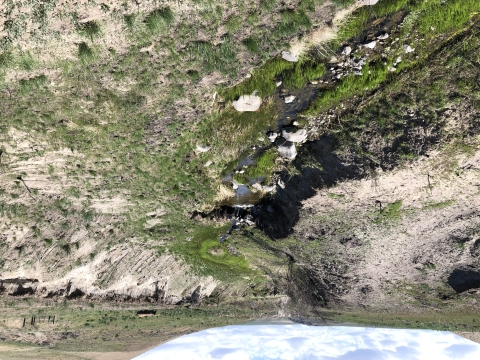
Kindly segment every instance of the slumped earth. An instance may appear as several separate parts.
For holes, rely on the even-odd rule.
[[[333,321],[379,326],[449,330],[478,341],[480,272],[480,169],[479,6],[477,1],[383,1],[367,6],[361,1],[302,0],[283,3],[266,0],[243,3],[195,1],[181,3],[150,1],[98,3],[94,1],[5,2],[0,17],[0,293],[3,298],[0,355],[11,358],[130,358],[150,347],[186,333],[273,316],[313,325]],[[262,102],[256,111],[237,112],[232,103],[249,94]],[[140,310],[156,310],[155,314],[139,317]]]

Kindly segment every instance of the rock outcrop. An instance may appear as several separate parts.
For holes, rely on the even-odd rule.
[[[241,112],[245,112],[247,111],[252,112],[256,111],[260,108],[262,101],[260,97],[252,94],[253,95],[245,95],[241,96],[238,100],[232,102],[233,107],[238,111]]]

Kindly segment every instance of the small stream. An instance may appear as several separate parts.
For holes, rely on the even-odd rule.
[[[321,91],[331,89],[346,76],[363,76],[362,68],[367,62],[386,61],[382,56],[385,49],[395,43],[398,39],[392,41],[393,35],[392,28],[396,27],[405,18],[405,13],[399,12],[376,23],[365,30],[363,34],[344,43],[329,61],[324,61],[327,70],[325,74],[314,81],[308,83],[300,89],[292,90],[286,90],[281,84],[273,96],[278,120],[276,129],[265,129],[266,137],[269,131],[273,131],[280,135],[275,141],[268,146],[257,148],[255,153],[240,161],[234,171],[241,171],[244,166],[250,166],[255,163],[255,159],[263,152],[274,146],[278,148],[284,143],[294,144],[281,137],[283,129],[297,130],[295,122],[297,115],[306,109]],[[260,182],[253,180],[248,184],[238,184],[233,178],[233,174],[229,173],[222,181],[235,189],[235,195],[221,203],[218,207],[229,208],[227,219],[232,220],[232,227],[220,238],[222,242],[226,240],[232,231],[242,224],[252,225],[258,220],[259,210],[256,205],[263,199],[265,193],[278,191],[280,184],[274,184],[268,187],[262,185],[261,192],[258,184],[253,190],[250,186]],[[284,102],[287,96],[295,96],[294,100],[289,103]],[[275,203],[264,208],[272,214]],[[301,141],[295,144],[299,146],[302,142],[308,147],[310,142]],[[374,41],[376,45],[374,50],[365,44],[370,45]],[[390,40],[382,41],[388,38],[391,33]],[[336,159],[330,159],[334,164]],[[283,81],[279,77],[276,81]],[[312,52],[310,56],[316,56]]]

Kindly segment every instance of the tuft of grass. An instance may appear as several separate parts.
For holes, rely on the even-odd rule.
[[[341,194],[337,194],[329,192],[327,192],[327,196],[332,199],[340,200],[345,198],[345,195]]]
[[[127,29],[131,30],[134,28],[136,19],[136,14],[132,13],[134,14],[125,14],[123,17],[124,22],[125,22]]]
[[[188,44],[185,51],[190,61],[197,63],[204,69],[206,73],[210,73],[216,70],[224,74],[236,74],[238,65],[237,52],[235,45],[229,37],[228,37],[223,40],[223,42],[216,46],[210,42],[196,41]]]
[[[441,209],[447,207],[451,205],[456,201],[453,200],[449,200],[445,201],[436,203],[430,203],[424,206],[423,208],[424,210],[437,209]]]
[[[400,219],[402,214],[401,210],[402,202],[401,200],[392,203],[388,203],[381,211],[380,210],[375,220],[376,224],[381,224],[382,222],[393,221]]]
[[[77,32],[81,35],[87,37],[89,37],[92,42],[95,37],[99,37],[101,34],[101,29],[100,24],[96,21],[92,20],[94,21],[90,21],[83,23],[81,23],[77,25]]]
[[[242,41],[243,44],[250,53],[258,53],[259,49],[258,39],[257,38],[252,36],[247,38]]]
[[[22,79],[19,81],[20,89],[20,94],[24,94],[33,90],[37,90],[39,89],[47,83],[48,78],[43,74],[27,79]]]
[[[88,62],[94,59],[94,53],[93,49],[88,46],[85,42],[83,42],[78,45],[78,56],[80,60],[84,63]]]
[[[168,7],[165,7],[154,10],[147,15],[144,21],[145,24],[150,33],[155,34],[163,30],[167,29],[167,26],[173,23],[175,19],[175,16],[172,10]]]
[[[11,52],[10,51],[6,51],[0,54],[0,69],[7,68],[11,64],[13,60],[13,56]]]
[[[16,59],[16,62],[19,68],[23,70],[32,70],[36,67],[36,62],[30,52],[26,52],[20,56]]]

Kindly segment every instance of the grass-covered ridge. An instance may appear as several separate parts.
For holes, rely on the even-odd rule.
[[[333,89],[322,91],[306,113],[312,115],[340,103],[342,101],[364,91],[372,91],[387,80],[392,80],[396,77],[396,73],[391,73],[389,69],[397,57],[401,56],[407,60],[400,62],[397,66],[397,73],[422,63],[430,54],[447,39],[463,28],[472,17],[480,11],[480,4],[476,1],[469,1],[454,0],[442,1],[438,0],[430,1],[422,1],[413,3],[403,0],[395,1],[380,1],[375,6],[361,8],[354,13],[344,27],[340,29],[337,39],[329,45],[335,47],[350,38],[360,35],[367,24],[372,20],[391,15],[401,10],[406,15],[399,27],[399,32],[395,35],[406,43],[411,43],[414,36],[421,41],[415,43],[415,51],[414,55],[407,56],[401,51],[392,54],[386,59],[369,64],[362,70],[363,76],[350,76],[345,78]]]

